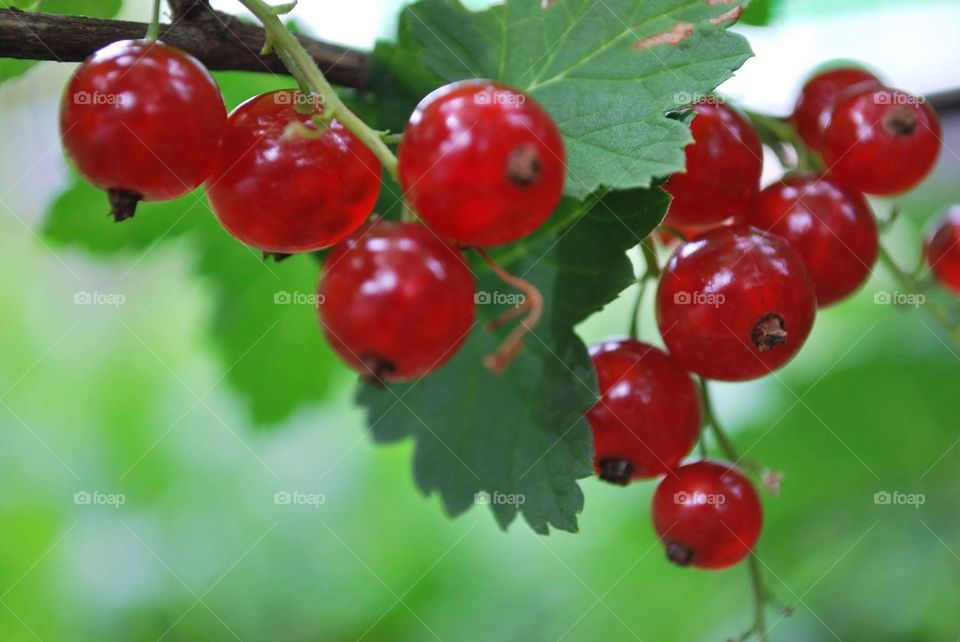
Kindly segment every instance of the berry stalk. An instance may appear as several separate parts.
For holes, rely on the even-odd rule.
[[[296,3],[272,6],[261,0],[239,0],[243,5],[255,15],[262,24],[267,35],[266,49],[272,48],[278,52],[283,51],[281,58],[288,67],[295,78],[301,77],[310,90],[322,97],[324,108],[324,118],[335,119],[348,129],[376,155],[382,164],[393,177],[397,178],[397,159],[381,137],[381,133],[373,129],[346,107],[315,62],[293,34],[284,25],[279,16],[292,10]]]
[[[816,153],[805,145],[793,124],[788,120],[748,110],[743,110],[757,131],[762,141],[774,152],[784,169],[800,171],[806,170],[820,172],[824,170],[823,163]],[[785,145],[793,148],[797,157],[796,162],[791,162],[784,152]]]
[[[160,8],[161,0],[154,0],[153,3],[150,23],[145,36],[145,40],[152,42],[158,41],[159,35],[159,30]]]
[[[924,288],[923,284],[906,271],[902,269],[882,243],[879,246],[879,259],[902,287],[911,292],[921,292]],[[942,327],[956,345],[960,346],[960,327],[954,323],[949,312],[942,306],[934,301],[930,301],[925,306],[934,318]]]
[[[775,604],[765,584],[759,562],[755,552],[751,552],[748,561],[753,600],[754,615],[752,624],[750,629],[736,639],[741,642],[754,638],[759,642],[764,642],[768,639],[766,626],[765,609],[768,604]],[[756,474],[760,472],[759,466],[751,461],[743,459],[734,446],[732,441],[717,419],[710,395],[707,380],[699,377],[705,423],[709,425],[725,457],[736,465],[741,466]],[[706,452],[703,443],[703,437],[701,434],[701,451]]]
[[[639,288],[632,311],[629,333],[630,338],[637,340],[639,337],[639,321],[640,313],[647,285],[651,281],[656,281],[660,275],[660,268],[657,259],[656,248],[651,236],[649,236],[642,241],[640,245],[643,257],[646,265],[644,273],[639,277],[638,282]]]

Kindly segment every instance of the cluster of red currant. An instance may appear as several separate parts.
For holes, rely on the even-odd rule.
[[[705,460],[682,465],[700,437],[704,401],[689,372],[704,380],[741,381],[761,377],[784,365],[800,350],[811,330],[817,309],[847,298],[868,279],[879,252],[878,228],[864,194],[897,195],[917,185],[931,171],[940,150],[940,127],[936,116],[924,99],[887,88],[871,73],[846,66],[816,75],[804,86],[791,119],[801,152],[827,171],[793,171],[761,191],[762,141],[751,121],[713,96],[695,103],[691,126],[694,143],[686,148],[686,173],[674,175],[664,186],[674,196],[662,229],[684,238],[663,269],[656,298],[657,321],[667,352],[632,339],[604,342],[590,350],[603,397],[587,415],[594,435],[596,473],[604,480],[618,484],[664,476],[653,496],[653,525],[673,563],[717,569],[735,564],[750,554],[761,532],[762,508],[753,484],[731,464]],[[929,243],[928,256],[944,282],[960,292],[960,209],[953,209]]]
[[[373,212],[381,187],[381,159],[333,114],[327,115],[321,96],[284,89],[251,98],[227,116],[219,90],[206,69],[188,54],[159,42],[118,41],[100,50],[78,67],[61,104],[61,136],[66,151],[88,182],[108,192],[116,221],[131,217],[138,202],[178,198],[204,183],[211,206],[225,230],[244,243],[269,254],[284,255],[332,247],[319,288],[320,320],[332,346],[346,362],[374,382],[420,379],[447,361],[468,336],[474,322],[474,280],[460,250],[510,243],[531,233],[549,217],[561,197],[566,166],[562,137],[549,115],[532,98],[507,86],[481,80],[450,84],[428,95],[415,110],[403,134],[397,172],[409,208],[425,223],[376,221],[364,226]],[[521,345],[517,339],[492,367],[501,367]]]
[[[369,381],[417,380],[445,363],[464,342],[474,323],[475,284],[461,250],[507,244],[530,234],[548,218],[562,195],[565,167],[563,140],[549,114],[522,92],[489,81],[466,81],[444,86],[423,99],[404,130],[396,170],[408,207],[424,224],[369,219],[379,197],[382,159],[313,94],[284,89],[251,98],[228,116],[216,84],[199,62],[177,49],[152,41],[120,41],[103,48],[80,66],[69,85],[60,110],[63,146],[89,182],[108,191],[117,221],[131,216],[138,201],[177,198],[204,183],[215,215],[232,236],[267,253],[289,254],[331,247],[319,286],[321,323],[334,350]],[[761,139],[748,120],[716,98],[696,102],[685,173],[673,176],[664,186],[674,196],[663,230],[698,230],[677,248],[663,270],[656,299],[659,330],[668,352],[631,339],[606,342],[591,348],[602,399],[586,414],[594,432],[596,470],[601,479],[620,484],[664,476],[654,496],[653,522],[673,562],[707,568],[729,567],[751,553],[761,531],[762,507],[751,482],[731,464],[704,461],[681,465],[701,436],[702,396],[692,377],[736,382],[761,377],[784,365],[800,350],[810,332],[817,309],[848,297],[868,278],[879,251],[877,226],[863,194],[892,195],[912,188],[931,170],[940,149],[940,128],[935,114],[922,99],[884,87],[871,73],[843,67],[817,75],[805,85],[791,120],[811,156],[821,155],[828,171],[791,174],[761,191]],[[960,293],[960,209],[954,209],[929,241],[928,254],[941,280]],[[519,345],[516,340],[494,367],[501,367]]]

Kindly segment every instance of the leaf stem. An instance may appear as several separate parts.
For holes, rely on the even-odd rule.
[[[151,19],[144,39],[151,42],[157,41],[159,37],[159,30],[160,10],[161,0],[153,0]]]
[[[239,0],[243,5],[255,15],[262,24],[267,35],[267,41],[265,49],[272,48],[276,50],[295,78],[302,78],[302,82],[313,92],[319,95],[323,101],[325,118],[335,119],[348,129],[376,155],[386,170],[396,179],[397,173],[397,159],[382,138],[380,133],[370,127],[347,107],[325,77],[313,59],[300,43],[293,33],[286,28],[278,16],[293,9],[292,3],[274,7],[261,0]]]

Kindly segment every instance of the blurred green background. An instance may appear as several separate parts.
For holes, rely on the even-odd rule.
[[[620,488],[585,479],[586,505],[579,534],[535,535],[520,521],[503,534],[484,507],[450,520],[434,498],[422,498],[411,481],[409,444],[374,447],[352,402],[354,378],[322,347],[309,305],[272,305],[275,291],[311,292],[318,268],[309,256],[269,265],[229,240],[195,199],[146,207],[133,223],[115,226],[90,214],[104,208],[94,193],[74,181],[60,155],[56,129],[57,98],[73,66],[47,63],[0,87],[0,264],[8,277],[0,291],[0,640],[626,640],[669,641],[723,640],[745,629],[751,613],[747,569],[702,573],[669,566],[648,523],[649,483]],[[953,641],[960,637],[960,414],[960,355],[925,312],[874,303],[876,293],[898,291],[881,267],[869,285],[853,299],[821,314],[804,352],[790,367],[762,382],[717,386],[719,412],[743,452],[786,475],[780,496],[765,495],[766,526],[758,551],[772,590],[797,613],[781,621],[771,612],[773,640]],[[772,26],[742,29],[760,42],[820,27],[827,32],[856,12],[864,45],[877,33],[871,22],[905,21],[903,29],[957,17],[956,3],[849,3],[836,17],[812,1],[773,11]],[[945,113],[946,150],[935,176],[900,203],[904,213],[883,238],[904,265],[917,264],[922,229],[941,207],[960,198],[960,118]],[[926,71],[922,83],[894,74],[905,88],[919,91],[960,86],[955,41],[935,50],[918,40],[895,43],[897,60]],[[631,292],[579,328],[587,342],[625,332]],[[226,73],[219,77],[231,104],[281,81]],[[389,28],[397,3],[372,3],[375,27],[340,39],[358,45]],[[730,92],[755,105],[792,102],[792,94],[770,98],[768,88],[733,84]],[[923,493],[923,506],[877,505],[875,492]],[[127,1],[121,16],[144,20],[148,2]],[[277,504],[275,493],[302,493],[314,504]],[[287,353],[309,363],[290,370],[280,367]],[[644,338],[656,342],[650,310],[645,310]],[[314,402],[290,412],[307,389]],[[308,13],[304,28],[327,35]],[[750,61],[739,78],[756,77]],[[823,58],[811,49],[808,69]]]

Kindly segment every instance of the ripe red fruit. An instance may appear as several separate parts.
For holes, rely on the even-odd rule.
[[[824,307],[845,298],[861,286],[869,277],[878,254],[878,233],[870,207],[862,195],[827,177],[815,175],[802,175],[786,178],[762,191],[744,219],[746,223],[771,232],[785,239],[802,259],[812,279],[819,307]]]
[[[600,478],[615,484],[626,484],[632,479],[653,478],[675,468],[691,450],[698,439],[701,423],[701,409],[698,391],[691,378],[670,356],[658,348],[632,340],[625,339],[604,342],[591,347],[590,352],[597,375],[602,399],[586,414],[594,436],[594,466]]]
[[[468,246],[494,246],[518,240],[538,228],[550,215],[561,197],[565,170],[565,152],[561,135],[548,113],[530,97],[510,87],[488,81],[465,81],[446,85],[426,96],[416,108],[404,132],[398,159],[399,179],[407,198],[421,219],[441,235]]]
[[[667,475],[658,486],[653,497],[652,514],[655,529],[665,546],[668,559],[681,566],[693,566],[706,569],[720,569],[734,565],[750,554],[760,535],[763,520],[762,507],[756,491],[750,481],[729,464],[705,460],[680,467],[674,474]]]
[[[922,99],[900,91],[881,87],[869,87],[865,89],[853,88],[838,99],[823,137],[821,151],[829,172],[852,188],[869,194],[890,195],[902,193],[916,186],[932,169],[940,152],[941,142],[941,126],[933,109]]]
[[[217,85],[201,63],[179,49],[157,42],[127,40],[115,42],[99,50],[78,67],[67,87],[60,106],[60,132],[64,149],[86,180],[97,187],[108,191],[116,220],[130,218],[140,200],[154,201],[171,199],[184,195],[199,186],[211,171],[226,124],[226,110]]]
[[[713,99],[696,103],[692,107],[697,113],[691,124],[691,133],[695,142],[685,148],[686,172],[674,174],[663,186],[673,197],[666,219],[666,224],[697,225],[717,223],[729,217],[741,214],[758,191],[762,167],[762,150],[759,136],[749,121],[731,108]]]
[[[329,342],[342,359],[370,382],[394,382],[419,378],[435,370],[453,356],[469,334],[474,320],[474,283],[471,272],[457,249],[442,240],[422,225],[381,221],[365,227],[336,247],[327,258],[318,291],[320,321]]]
[[[357,229],[373,211],[380,189],[381,166],[373,152],[335,119],[321,133],[311,118],[322,113],[323,107],[315,95],[310,97],[291,89],[267,93],[248,100],[232,112],[217,162],[206,187],[213,211],[227,231],[242,242],[270,253],[295,253],[315,250],[333,245]],[[305,102],[312,105],[312,113],[301,113],[296,107]],[[295,131],[298,124],[314,131],[309,133]]]
[[[849,67],[841,67],[832,69],[816,74],[805,83],[797,100],[791,119],[801,139],[811,148],[818,149],[825,129],[829,125],[831,113],[838,97],[848,88],[863,83],[879,84],[879,80],[871,73],[861,68]]]
[[[733,381],[760,377],[784,365],[799,351],[811,331],[816,309],[816,298],[811,280],[801,260],[784,239],[752,227],[738,225],[713,229],[680,245],[668,261],[660,282],[657,295],[657,315],[661,334],[672,356],[685,368],[706,378]]]
[[[960,205],[953,205],[939,218],[928,237],[926,245],[926,257],[935,276],[942,284],[960,295]]]

